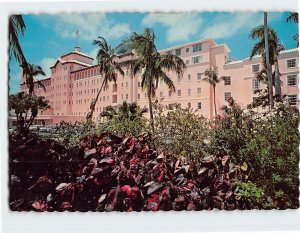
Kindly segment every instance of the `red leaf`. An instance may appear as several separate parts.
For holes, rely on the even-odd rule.
[[[126,195],[129,196],[130,196],[131,192],[132,192],[132,188],[128,185],[125,185],[121,187],[121,191],[124,192],[126,192]]]

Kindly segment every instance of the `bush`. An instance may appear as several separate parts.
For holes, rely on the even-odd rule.
[[[126,117],[114,116],[113,115],[112,119],[104,123],[101,123],[100,128],[105,131],[110,131],[115,133],[120,136],[137,136],[143,132],[146,131],[147,127],[147,122],[145,118],[143,117],[136,118],[132,120]]]
[[[167,107],[163,105],[158,101],[154,101],[154,112],[155,132],[153,136],[152,140],[156,148],[161,149],[171,154],[185,156],[189,161],[198,162],[205,154],[203,149],[205,145],[205,140],[208,134],[207,120],[202,116],[198,116],[196,112],[190,108],[182,109],[175,104],[171,105]]]
[[[298,126],[299,122],[299,113],[297,109],[291,108],[283,104],[278,104],[272,111],[263,113],[254,112],[251,108],[247,111],[242,109],[235,103],[233,99],[229,99],[229,106],[222,107],[223,114],[211,123],[213,129],[210,135],[210,147],[209,152],[216,154],[228,155],[240,164],[245,164],[249,167],[247,173],[241,177],[241,181],[246,182],[250,180],[256,185],[264,190],[267,196],[271,197],[275,204],[275,207],[286,208],[298,208],[299,204],[299,178],[298,180],[299,172],[298,170],[299,156],[298,152],[299,138]]]
[[[102,131],[101,127],[97,127],[95,123],[91,122],[78,122],[72,123],[63,121],[58,124],[54,133],[48,136],[49,137],[57,141],[65,144],[69,148],[74,146],[78,144],[82,138],[88,135],[92,134],[96,134],[100,135],[103,131]]]
[[[107,106],[100,115],[100,117],[105,117],[107,121],[101,124],[101,128],[106,131],[114,132],[116,134],[120,136],[137,136],[143,132],[147,130],[147,120],[142,116],[149,110],[146,108],[140,108],[135,102],[131,103],[128,103],[125,101],[116,108],[111,106]]]

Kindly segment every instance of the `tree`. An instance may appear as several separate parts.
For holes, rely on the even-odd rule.
[[[273,29],[269,27],[268,30],[268,38],[269,58],[270,66],[274,65],[275,69],[275,96],[280,97],[281,95],[281,85],[279,69],[278,62],[278,56],[281,51],[284,50],[284,47],[280,41],[276,31]],[[250,59],[251,59],[256,55],[262,55],[263,60],[262,61],[264,67],[267,68],[266,59],[265,45],[264,30],[264,26],[258,26],[251,31],[250,36],[253,40],[258,40],[253,47],[250,54]],[[269,88],[269,90],[273,96],[272,92],[272,88]],[[270,73],[272,73],[271,69],[270,68]]]
[[[27,62],[23,52],[21,46],[19,42],[19,34],[24,35],[24,34],[26,27],[22,15],[11,15],[9,18],[9,45],[10,56],[13,54],[15,57],[17,61],[21,66],[25,64],[27,64]]]
[[[175,87],[171,79],[166,72],[171,71],[175,71],[176,75],[182,76],[186,66],[182,59],[176,55],[170,54],[160,54],[157,50],[155,44],[155,40],[156,36],[153,30],[147,27],[142,34],[138,34],[134,32],[129,38],[123,42],[120,46],[129,45],[129,48],[135,52],[136,58],[130,61],[129,62],[132,77],[136,75],[141,71],[141,84],[142,88],[146,89],[149,103],[150,125],[153,132],[154,130],[154,123],[153,114],[152,97],[155,96],[155,91],[157,87],[160,80],[164,82],[171,91],[175,92]]]
[[[22,15],[11,15],[9,18],[9,45],[10,56],[13,54],[20,66],[22,67],[23,71],[23,75],[25,76],[26,80],[26,84],[29,90],[29,95],[32,95],[34,90],[34,81],[35,83],[34,77],[39,74],[46,76],[45,75],[45,74],[41,67],[36,65],[30,64],[28,63],[22,50],[21,46],[19,42],[19,34],[24,35],[24,34],[26,27],[25,23],[23,19]],[[41,86],[45,89],[44,85],[39,81],[36,82]]]
[[[33,123],[38,113],[38,110],[42,110],[47,109],[50,107],[48,100],[45,100],[45,98],[41,96],[30,95],[25,93],[26,92],[20,92],[15,95],[13,95],[9,96],[9,110],[14,110],[16,114],[17,120],[17,127],[19,131],[21,134],[26,133],[27,133],[29,128]]]
[[[100,115],[103,117],[107,117],[110,119],[111,119],[115,116],[121,117],[123,118],[124,117],[131,120],[135,120],[137,118],[142,117],[147,111],[148,113],[148,109],[144,107],[145,108],[140,108],[135,102],[133,103],[127,103],[126,101],[122,101],[124,102],[120,105],[119,105],[117,109],[111,106],[107,106],[102,112]]]
[[[206,70],[204,73],[205,77],[202,80],[210,84],[213,88],[214,107],[215,109],[215,116],[217,116],[216,101],[215,92],[216,86],[221,80],[225,78],[225,77],[222,76],[220,79],[218,76],[218,68],[216,67],[211,68]]]
[[[286,19],[286,22],[289,23],[289,22],[293,22],[298,24],[299,20],[298,22],[298,13],[296,12],[290,12]],[[298,34],[294,35],[293,39],[296,41],[297,45],[298,48],[299,44],[299,34],[297,33]]]
[[[26,80],[25,83],[29,90],[29,95],[33,95],[34,93],[34,84],[36,83],[42,86],[45,92],[46,90],[46,89],[42,82],[39,80],[35,80],[34,77],[40,74],[41,75],[45,76],[46,75],[40,66],[26,63],[22,65],[23,71],[23,75],[24,75]]]
[[[98,100],[100,94],[103,88],[105,89],[107,87],[108,83],[112,81],[116,84],[116,72],[120,72],[122,76],[123,74],[124,76],[124,72],[119,64],[114,60],[116,57],[115,49],[112,48],[103,37],[97,37],[99,38],[92,43],[95,45],[97,45],[101,48],[98,50],[97,57],[98,65],[100,69],[100,74],[102,75],[103,79],[100,90],[98,92],[94,100],[91,102],[90,107],[90,111],[87,115],[86,117],[87,121],[92,120],[93,114],[95,110],[95,106]]]

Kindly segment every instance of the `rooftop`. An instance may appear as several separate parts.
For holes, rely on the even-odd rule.
[[[226,63],[225,65],[230,65],[242,63],[245,61],[251,60],[250,59],[250,57],[248,57],[243,59],[237,60],[232,60]],[[300,50],[297,48],[291,48],[293,49],[289,49],[281,51],[280,54],[285,54],[294,52],[298,52]],[[253,57],[253,59],[258,58],[262,57],[260,56],[262,55],[257,55]]]

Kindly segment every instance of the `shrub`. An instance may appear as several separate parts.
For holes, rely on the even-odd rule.
[[[207,138],[208,132],[207,122],[205,118],[196,114],[198,113],[191,108],[183,109],[174,104],[167,107],[163,105],[158,101],[154,101],[154,112],[155,132],[153,136],[152,140],[156,148],[160,148],[168,153],[183,156],[189,160],[194,162],[198,162],[205,154],[203,149],[205,145],[205,139]]]
[[[88,122],[77,122],[73,123],[67,122],[62,121],[57,125],[54,133],[48,136],[48,137],[57,141],[65,144],[68,148],[75,146],[79,143],[81,139],[87,135],[94,134],[100,134],[103,132],[101,127],[97,127],[96,124],[90,121]]]
[[[147,120],[142,116],[149,110],[146,108],[141,108],[135,103],[128,103],[125,101],[116,108],[108,105],[100,115],[100,117],[106,117],[106,121],[103,123],[101,123],[101,128],[106,131],[110,131],[120,136],[137,136],[143,132],[147,130]]]
[[[299,173],[298,169],[299,157],[298,149],[299,141],[299,134],[298,130],[299,118],[299,113],[297,109],[291,108],[281,103],[277,104],[275,108],[271,111],[262,113],[254,112],[251,108],[247,111],[243,110],[235,103],[233,99],[229,99],[229,106],[222,107],[223,114],[216,119],[211,123],[214,129],[211,132],[210,137],[209,152],[216,154],[229,155],[236,161],[241,164],[245,163],[249,167],[247,174],[242,177],[242,182],[252,181],[256,185],[264,190],[267,196],[271,197],[275,204],[275,207],[286,208],[297,208],[299,205],[298,195],[299,197],[299,181],[298,177]]]

